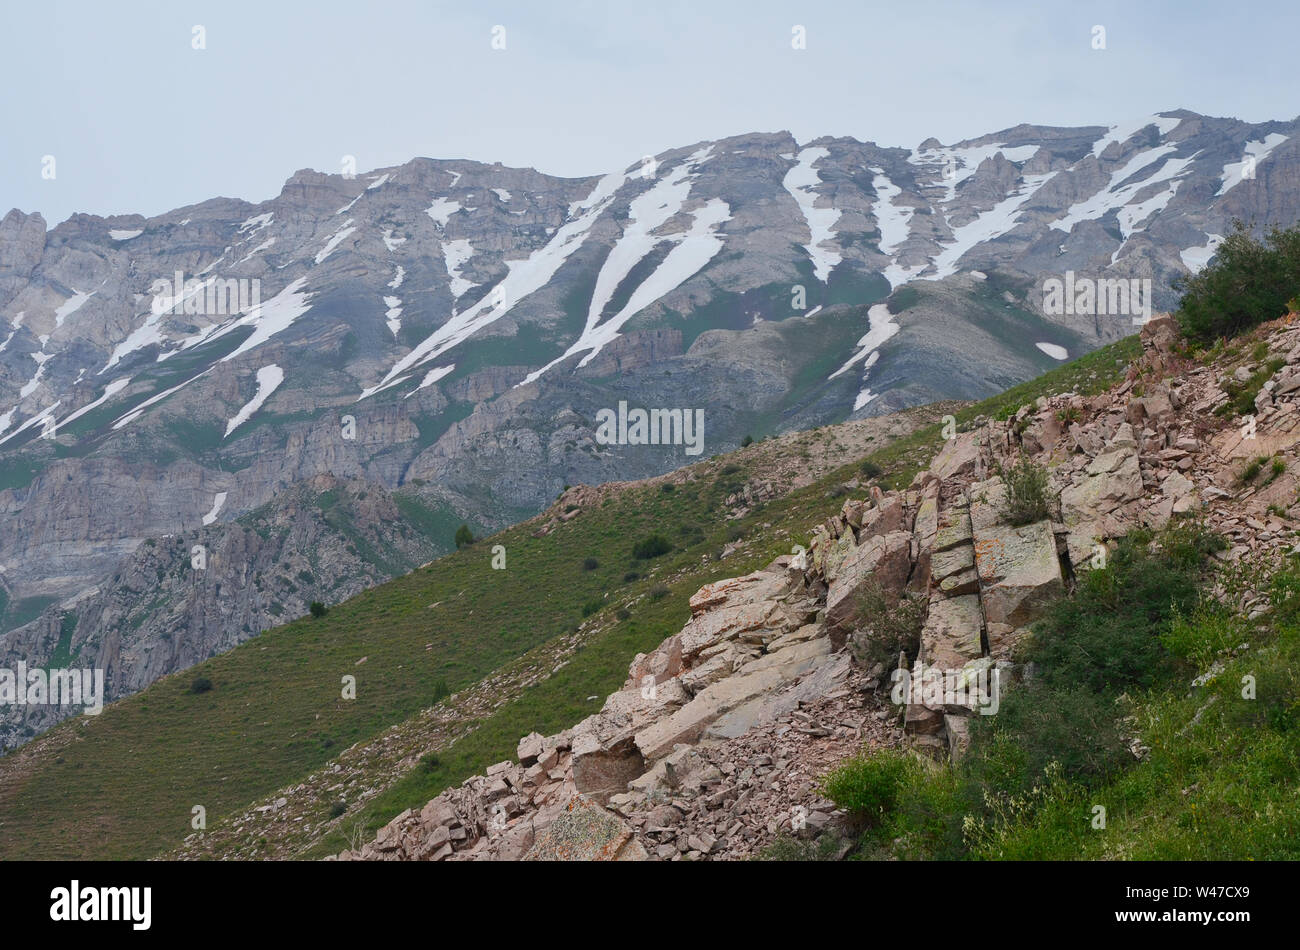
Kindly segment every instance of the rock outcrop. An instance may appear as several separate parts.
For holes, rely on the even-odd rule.
[[[1143,355],[1116,389],[1093,397],[1067,393],[1038,400],[1004,421],[983,420],[952,438],[906,489],[848,499],[838,514],[813,528],[810,546],[753,573],[705,585],[690,599],[691,616],[680,631],[631,663],[626,683],[595,714],[558,736],[529,735],[520,742],[517,762],[502,762],[386,826],[376,840],[339,858],[510,859],[514,858],[689,859],[746,857],[780,834],[815,837],[844,819],[817,791],[816,779],[830,764],[862,747],[907,744],[938,756],[961,757],[971,722],[1016,677],[1016,646],[1029,632],[1029,625],[1085,571],[1104,560],[1107,542],[1139,526],[1160,528],[1179,515],[1202,516],[1231,543],[1225,560],[1288,544],[1289,527],[1275,515],[1281,497],[1298,517],[1295,476],[1276,465],[1272,483],[1242,487],[1241,460],[1300,447],[1300,328],[1273,327],[1264,334],[1271,353],[1286,357],[1256,398],[1257,417],[1243,424],[1206,415],[1228,400],[1212,367],[1201,367],[1180,353],[1170,318],[1161,316],[1142,330]],[[898,604],[904,599],[920,606],[918,645],[894,670],[857,663],[845,644],[876,636],[879,603]],[[1013,524],[1002,472],[1026,457],[1050,471],[1049,510],[1037,520]]]

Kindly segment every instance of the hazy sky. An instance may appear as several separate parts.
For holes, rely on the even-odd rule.
[[[1179,107],[1254,121],[1294,118],[1300,111],[1295,65],[1300,6],[1295,0],[1257,0],[1249,5],[1197,0],[969,0],[965,2],[716,0],[465,2],[422,0],[218,0],[128,0],[77,2],[0,0],[0,207],[42,212],[51,226],[75,212],[154,214],[219,195],[264,201],[299,167],[338,172],[342,155],[355,155],[359,172],[421,156],[495,161],[579,177],[624,168],[646,154],[741,132],[789,129],[801,142],[828,133],[910,148],[932,134],[947,144],[1017,124],[1100,125]],[[805,27],[807,49],[792,50],[792,27]],[[1106,27],[1106,50],[1091,48],[1095,25]],[[42,158],[54,155],[56,178],[42,179]],[[206,49],[192,48],[193,26],[205,27]],[[492,49],[493,28],[505,27],[505,50]]]

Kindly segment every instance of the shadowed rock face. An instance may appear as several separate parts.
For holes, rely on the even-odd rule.
[[[568,179],[478,162],[420,159],[353,178],[300,170],[274,199],[256,204],[221,197],[154,217],[76,215],[49,231],[40,215],[9,211],[0,224],[0,583],[10,604],[1,632],[44,603],[50,610],[32,630],[4,633],[4,650],[43,663],[69,615],[77,643],[95,638],[82,598],[126,595],[113,579],[136,572],[143,540],[219,529],[321,476],[363,481],[379,492],[409,494],[452,519],[495,530],[543,509],[564,485],[648,477],[693,461],[684,444],[608,444],[597,438],[596,413],[616,406],[704,411],[703,455],[735,447],[746,434],[799,429],[944,398],[986,396],[1055,364],[1038,342],[1075,354],[1132,331],[1128,316],[1041,313],[1044,276],[1152,278],[1157,307],[1170,301],[1169,279],[1204,259],[1235,216],[1287,226],[1298,216],[1295,122],[1244,123],[1177,112],[1110,129],[1021,126],[947,147],[931,140],[913,151],[832,137],[799,144],[787,133],[745,135],[664,152],[647,175],[639,164],[600,178]],[[225,648],[267,620],[241,607],[206,612],[193,656]],[[1071,508],[1128,491],[1134,473],[1128,462],[1070,490]],[[1254,180],[1223,177],[1249,145],[1259,157]],[[346,573],[357,582],[388,574],[380,565],[355,563]],[[137,627],[156,640],[170,621],[151,615]],[[151,676],[187,658],[149,665]]]

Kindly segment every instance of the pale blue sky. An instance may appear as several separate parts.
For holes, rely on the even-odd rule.
[[[574,177],[625,167],[646,154],[741,132],[790,129],[801,142],[829,133],[910,148],[932,134],[947,143],[1018,124],[1100,125],[1175,107],[1257,121],[1294,118],[1300,110],[1294,67],[1300,8],[1294,0],[1230,4],[1192,0],[1020,0],[841,2],[758,0],[445,3],[428,0],[255,0],[134,0],[79,2],[3,0],[0,27],[0,207],[42,212],[52,226],[74,212],[153,214],[218,195],[264,201],[299,167],[338,172],[341,155],[356,155],[360,171],[422,156],[498,161]],[[807,50],[791,50],[792,25],[807,28]],[[1091,29],[1106,26],[1107,50],[1091,49]],[[191,49],[193,25],[205,26],[207,49]],[[506,27],[506,50],[491,49],[492,27]],[[41,179],[41,159],[55,155],[57,178]]]

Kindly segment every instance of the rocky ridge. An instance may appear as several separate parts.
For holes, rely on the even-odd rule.
[[[1003,420],[984,420],[951,438],[906,490],[847,500],[839,514],[814,527],[811,545],[752,574],[706,585],[691,600],[691,618],[680,632],[632,662],[627,680],[598,712],[557,736],[528,735],[519,744],[517,761],[506,761],[392,820],[372,841],[338,859],[705,859],[746,857],[784,833],[812,838],[843,825],[845,817],[817,793],[816,778],[837,761],[861,748],[908,744],[937,756],[960,757],[978,698],[955,703],[910,695],[899,709],[887,696],[892,663],[858,664],[880,618],[863,611],[865,593],[920,600],[925,616],[911,673],[934,667],[961,681],[996,668],[1009,684],[1017,674],[1014,648],[1043,607],[1107,552],[1107,542],[1139,526],[1160,528],[1176,517],[1197,517],[1229,543],[1216,557],[1245,565],[1274,561],[1293,549],[1300,510],[1294,466],[1300,435],[1300,334],[1291,317],[1204,365],[1182,349],[1172,317],[1155,318],[1142,329],[1143,354],[1115,389],[1090,398],[1069,393],[1043,398]],[[1003,471],[1024,457],[1048,468],[1053,501],[1047,517],[1016,525],[1005,515]],[[1251,417],[1237,419],[1222,410],[1245,380],[1264,376]],[[1244,463],[1277,458],[1266,481]],[[1249,591],[1236,606],[1249,614],[1261,594]]]

